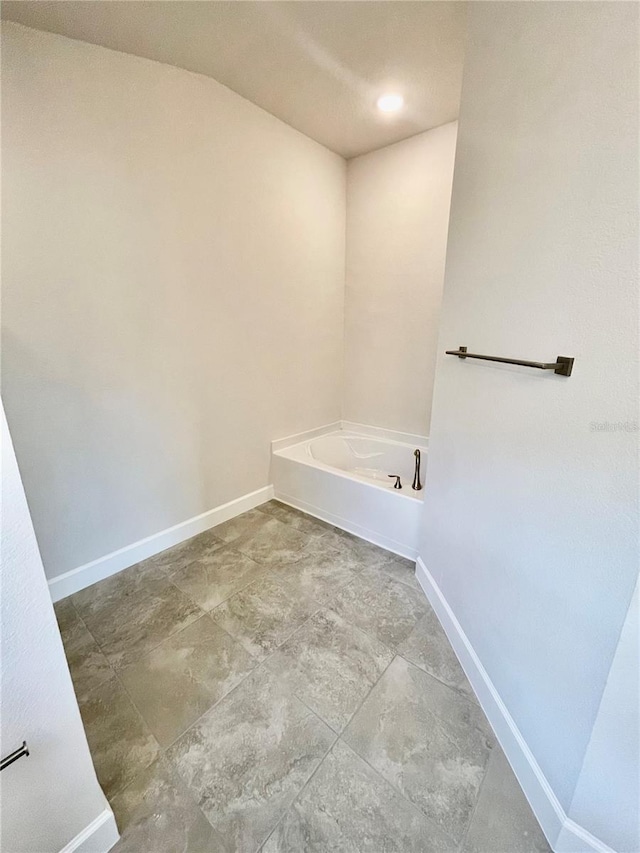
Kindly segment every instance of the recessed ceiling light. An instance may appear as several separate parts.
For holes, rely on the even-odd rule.
[[[404,104],[404,99],[402,95],[398,94],[386,94],[379,97],[377,101],[377,105],[380,110],[384,112],[395,112],[401,109]]]

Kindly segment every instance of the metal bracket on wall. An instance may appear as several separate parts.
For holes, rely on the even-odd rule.
[[[549,363],[508,358],[469,353],[466,346],[460,346],[458,350],[446,351],[447,354],[456,356],[461,359],[470,358],[530,367],[545,370],[553,370],[555,374],[566,376],[571,376],[574,361],[573,357],[558,356],[555,362]]]
[[[0,760],[0,771],[5,769],[20,758],[24,756],[29,756],[29,750],[26,741],[23,741],[22,746]]]

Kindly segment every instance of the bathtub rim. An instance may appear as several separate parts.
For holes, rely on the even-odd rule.
[[[400,444],[414,445],[422,450],[428,451],[429,441],[428,435],[415,434],[344,420],[338,420],[319,427],[313,428],[271,441],[271,452],[275,453],[281,450],[303,443],[308,440],[337,432],[353,432],[359,437],[376,438]]]
[[[402,490],[398,490],[379,484],[373,480],[344,470],[315,459],[307,459],[290,453],[300,447],[307,447],[314,439],[336,435],[346,438],[373,438],[386,443],[408,447],[416,446],[407,442],[394,440],[378,435],[366,435],[353,430],[333,429],[319,434],[315,434],[302,440],[272,451],[272,455],[282,457],[306,466],[312,468],[320,469],[348,480],[355,481],[376,489],[386,494],[393,493],[395,497],[420,503],[424,503],[424,487],[416,493],[410,486],[403,486]],[[428,454],[428,442],[423,445],[417,445],[420,450]],[[414,494],[406,493],[405,489]]]

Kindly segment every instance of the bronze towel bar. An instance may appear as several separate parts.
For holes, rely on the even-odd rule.
[[[22,746],[11,753],[1,760],[0,765],[0,770],[3,770],[23,756],[29,756],[29,750],[26,741],[23,741]]]
[[[446,354],[458,356],[461,359],[470,358],[524,366],[545,370],[553,370],[555,374],[566,376],[571,376],[574,359],[570,357],[558,356],[555,362],[549,363],[508,358],[469,353],[466,346],[460,346],[458,350],[446,351]]]

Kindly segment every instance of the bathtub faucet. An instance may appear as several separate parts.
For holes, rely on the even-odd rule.
[[[393,478],[395,478],[395,482],[393,486],[394,489],[402,489],[401,479],[400,475],[389,474],[388,477]]]
[[[414,451],[415,460],[416,458],[415,467],[415,471],[412,489],[417,490],[421,490],[422,486],[420,480],[420,468],[421,454],[419,448]]]

